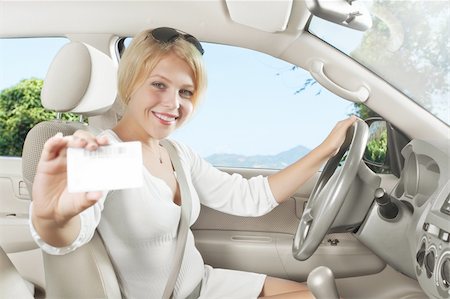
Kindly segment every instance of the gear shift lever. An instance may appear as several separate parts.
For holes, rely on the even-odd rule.
[[[307,279],[307,284],[310,290],[314,296],[318,299],[339,299],[338,293],[334,278],[333,272],[327,267],[323,266],[319,266],[310,272]]]

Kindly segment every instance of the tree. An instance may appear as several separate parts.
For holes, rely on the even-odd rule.
[[[374,138],[371,138],[367,144],[366,150],[364,156],[368,158],[370,161],[381,164],[385,164],[387,148],[387,132],[385,126],[379,135],[381,136],[374,136]]]
[[[5,89],[0,92],[0,156],[21,156],[24,141],[27,133],[34,125],[42,121],[56,118],[55,112],[49,111],[42,106],[40,100],[40,95],[43,84],[43,80],[34,78],[23,80],[13,87]],[[77,116],[65,114],[65,119],[76,119]]]
[[[371,11],[373,15],[373,27],[366,32],[359,47],[352,51],[350,56],[370,67],[374,72],[382,74],[385,80],[394,83],[396,87],[430,111],[437,112],[440,108],[448,106],[448,92],[450,82],[448,78],[450,67],[448,62],[449,34],[450,23],[448,1],[414,1],[374,0],[372,6]]]

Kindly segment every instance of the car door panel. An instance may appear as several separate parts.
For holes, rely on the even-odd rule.
[[[288,200],[267,214],[259,217],[241,217],[230,215],[202,206],[199,218],[192,228],[197,245],[206,263],[215,267],[251,271],[299,281],[305,281],[309,272],[320,264],[332,268],[337,278],[377,273],[385,267],[385,263],[360,242],[350,233],[331,234],[325,237],[315,254],[306,261],[299,262],[292,257],[292,241],[295,233],[305,204],[319,174],[317,174],[309,181]],[[230,172],[237,172],[247,178],[257,175],[271,175],[272,170],[234,169],[221,169]]]
[[[8,253],[30,250],[38,247],[31,237],[28,225],[28,214],[30,199],[27,189],[21,175],[21,158],[1,157],[0,162],[0,246]]]
[[[7,256],[23,278],[32,283],[36,288],[36,292],[42,292],[45,286],[44,272],[41,251],[33,240],[28,225],[30,199],[28,191],[22,178],[22,166],[20,158],[10,157],[0,157],[0,246],[5,252]]]

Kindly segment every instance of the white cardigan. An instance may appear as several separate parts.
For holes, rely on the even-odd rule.
[[[101,235],[118,275],[123,295],[130,298],[161,298],[170,271],[176,244],[176,232],[180,214],[180,207],[173,202],[173,193],[164,181],[154,176],[143,166],[144,184],[141,188],[128,189],[105,192],[105,196],[93,206],[81,213],[81,230],[75,241],[67,247],[57,248],[46,244],[39,236],[30,221],[32,236],[40,247],[49,254],[60,255],[70,252],[90,241],[96,228]],[[278,205],[272,194],[266,177],[259,176],[247,180],[238,174],[230,175],[215,168],[186,146],[178,142],[174,142],[178,152],[192,192],[192,204],[191,225],[197,220],[201,203],[211,208],[230,214],[244,216],[259,216],[267,213]],[[195,246],[192,230],[189,230],[184,257],[174,292],[175,298],[183,298],[190,294],[194,287],[203,279],[202,290],[202,297],[215,296],[224,298],[225,294],[214,294],[216,286],[207,285],[206,278],[220,275],[214,279],[223,284],[228,280],[217,272],[212,274],[213,268],[204,266],[202,257]],[[242,285],[239,292],[243,299],[258,294],[266,276],[257,274],[236,271],[234,274],[230,273],[230,287],[217,288],[226,290],[236,286],[238,276]],[[107,130],[102,133],[107,135],[111,143],[122,142],[113,131]],[[253,284],[255,289],[246,294],[242,286]]]

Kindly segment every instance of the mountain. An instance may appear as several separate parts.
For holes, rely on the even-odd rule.
[[[206,158],[207,161],[216,166],[235,167],[264,168],[281,169],[291,164],[308,153],[311,150],[303,146],[298,146],[289,150],[279,153],[275,155],[259,155],[247,156],[235,154],[228,154],[224,153],[220,154],[214,154],[207,157]]]

